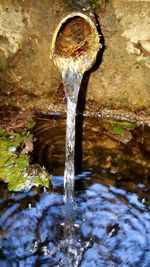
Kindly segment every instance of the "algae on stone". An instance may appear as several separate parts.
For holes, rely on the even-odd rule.
[[[109,122],[108,120],[104,126],[105,129],[109,131],[111,131],[115,134],[119,135],[123,135],[125,131],[130,131],[134,129],[135,128],[135,124],[134,124],[130,122],[125,122],[113,121],[109,120]]]
[[[29,165],[30,157],[29,153],[25,151],[24,147],[26,142],[32,139],[32,135],[27,131],[22,132],[21,134],[12,132],[11,133],[7,133],[0,128],[0,180],[4,181],[4,182],[8,183],[8,189],[12,191],[17,191],[22,190],[29,189],[33,186],[38,186],[40,185],[45,187],[49,187],[50,176],[39,164]]]
[[[110,120],[106,120],[108,121],[105,121],[104,126],[103,126],[105,130],[107,135],[108,135],[113,139],[122,143],[126,144],[131,141],[132,137],[133,137],[131,132],[135,127],[136,125],[134,123],[128,122],[123,122]]]

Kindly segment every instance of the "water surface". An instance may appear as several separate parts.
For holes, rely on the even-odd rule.
[[[91,267],[95,267],[99,266],[103,267],[150,267],[150,261],[150,171],[149,148],[147,145],[149,142],[149,128],[145,128],[139,127],[132,131],[133,138],[129,143],[125,144],[120,143],[110,137],[102,129],[98,120],[85,120],[83,127],[82,154],[82,167],[80,172],[76,175],[75,194],[77,207],[76,224],[76,230],[74,234],[74,245],[68,255],[68,248],[65,247],[65,241],[63,231],[64,216],[63,187],[63,177],[65,154],[64,148],[65,140],[65,121],[56,117],[50,120],[40,120],[36,129],[36,137],[38,139],[35,145],[36,160],[49,167],[50,172],[53,174],[50,188],[49,190],[39,189],[33,189],[28,192],[18,193],[12,193],[7,191],[7,186],[1,183],[0,192],[0,266],[15,267],[26,267],[39,266],[43,267],[62,266],[69,266],[71,261],[72,266]]]

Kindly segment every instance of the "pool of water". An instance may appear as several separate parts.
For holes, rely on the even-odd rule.
[[[49,189],[39,188],[34,188],[30,191],[14,193],[8,191],[6,185],[1,182],[0,191],[0,267],[30,267],[35,266],[46,267],[59,266],[104,267],[150,267],[150,180],[149,139],[150,128],[137,127],[131,133],[130,140],[124,143],[115,139],[119,138],[114,136],[108,131],[104,130],[103,123],[96,120],[83,120],[81,117],[77,123],[76,158],[76,164],[77,170],[75,188],[75,194],[77,209],[74,228],[72,236],[68,238],[64,231],[63,174],[64,169],[65,125],[65,120],[54,118],[50,120],[41,118],[38,122],[34,133],[36,138],[35,145],[34,160],[39,162],[47,167],[52,175],[51,185]]]

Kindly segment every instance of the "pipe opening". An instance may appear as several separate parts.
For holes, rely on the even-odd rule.
[[[79,12],[74,12],[63,18],[57,27],[54,33],[52,41],[51,50],[51,54],[55,63],[61,71],[65,69],[69,66],[79,71],[84,72],[91,68],[95,61],[97,56],[97,53],[101,46],[99,40],[100,42],[95,22],[90,17],[83,13]]]
[[[62,26],[59,31],[57,37],[56,42],[55,53],[60,56],[65,57],[75,57],[80,55],[84,52],[87,52],[91,47],[94,35],[94,33],[90,25],[84,18],[77,16],[67,20]]]

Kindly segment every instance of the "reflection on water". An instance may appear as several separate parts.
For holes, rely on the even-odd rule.
[[[84,170],[76,177],[76,186],[75,193],[77,204],[76,232],[74,236],[74,247],[71,248],[70,257],[74,258],[72,266],[91,267],[136,267],[150,267],[150,200],[149,196],[150,188],[148,166],[144,165],[146,170],[141,174],[143,164],[140,160],[132,162],[131,167],[126,168],[126,160],[128,162],[128,155],[122,159],[122,168],[116,163],[115,159],[108,161],[108,156],[104,154],[104,148],[101,162],[99,156],[99,141],[95,140],[97,144],[93,149],[89,140],[96,130],[89,134],[88,140],[83,140],[87,145],[88,152],[83,152],[83,165]],[[38,189],[34,189],[28,192],[18,193],[13,194],[7,191],[7,186],[1,183],[0,190],[0,266],[5,267],[26,267],[39,266],[43,267],[62,266],[69,266],[70,259],[66,258],[66,250],[62,232],[64,219],[63,190],[63,169],[59,167],[52,178],[52,184],[50,190]],[[52,145],[54,149],[58,140],[53,130],[54,139],[46,143],[48,151]],[[61,146],[56,152],[56,149],[52,160],[59,155],[61,159],[60,166],[63,165],[63,150],[60,156]],[[109,157],[113,151],[113,142],[108,141],[110,149],[106,149],[107,154],[109,150]],[[124,149],[121,145],[121,151],[118,146],[117,153],[125,153]],[[45,132],[49,130],[45,125],[45,131],[43,130],[42,139]],[[133,168],[137,163],[139,167],[139,171]],[[101,149],[104,141],[102,136]],[[63,136],[60,142],[64,143]],[[137,143],[134,141],[134,149]],[[134,156],[136,158],[135,149]],[[92,160],[94,154],[94,162]],[[103,167],[99,164],[103,163]],[[48,161],[47,157],[44,158]]]

